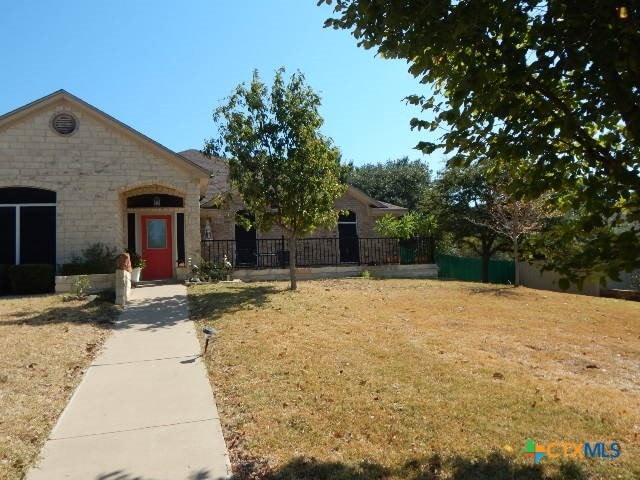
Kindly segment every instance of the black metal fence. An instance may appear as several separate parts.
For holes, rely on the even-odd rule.
[[[301,267],[328,266],[351,264],[369,265],[406,264],[421,264],[434,263],[434,253],[435,245],[432,238],[401,239],[395,238],[362,238],[358,237],[336,238],[306,238],[297,240],[296,259],[296,266]],[[284,238],[277,239],[258,239],[254,242],[237,242],[233,240],[203,240],[201,256],[204,260],[220,263],[226,258],[236,268],[288,268],[290,259],[289,242]]]

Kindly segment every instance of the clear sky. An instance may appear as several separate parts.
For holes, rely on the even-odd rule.
[[[283,65],[289,73],[297,69],[305,74],[308,82],[322,97],[323,130],[343,152],[343,159],[357,164],[374,163],[404,156],[428,162],[435,171],[442,167],[441,155],[426,157],[413,148],[427,133],[410,132],[409,119],[422,113],[402,101],[406,95],[426,92],[408,72],[406,62],[376,58],[374,52],[358,48],[355,39],[347,32],[323,28],[323,22],[332,12],[328,6],[317,7],[316,0],[111,0],[107,1],[75,0],[56,2],[45,0],[23,0],[3,3],[0,12],[0,113],[5,113],[62,88],[88,102],[175,151],[202,147],[205,139],[215,134],[211,113],[238,83],[250,81],[253,69],[258,69],[263,79],[270,82],[276,69]]]

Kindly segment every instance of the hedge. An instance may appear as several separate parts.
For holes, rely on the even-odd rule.
[[[24,294],[47,293],[54,291],[55,282],[53,266],[48,264],[23,264],[10,266],[8,270],[8,276],[10,292],[14,294]]]
[[[10,265],[4,264],[0,264],[0,295],[5,294],[7,294],[9,289],[8,278],[8,272]]]
[[[115,265],[111,268],[105,268],[105,266],[101,264],[87,263],[69,263],[61,265],[61,275],[65,276],[76,275],[87,275],[96,274],[115,273]]]

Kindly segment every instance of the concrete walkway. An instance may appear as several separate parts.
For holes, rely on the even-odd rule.
[[[185,286],[179,285],[156,285],[134,289],[132,302],[121,315],[114,332],[107,340],[102,351],[95,359],[54,428],[42,451],[38,465],[30,470],[26,480],[215,480],[230,475],[229,462],[217,412],[193,324],[189,319]]]

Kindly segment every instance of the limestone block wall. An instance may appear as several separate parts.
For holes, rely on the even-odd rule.
[[[363,270],[368,270],[374,277],[383,278],[426,278],[435,279],[438,275],[438,267],[434,264],[425,264],[423,265],[399,265],[369,266],[358,265],[344,266],[314,267],[316,268],[300,268],[296,269],[298,280],[307,280],[333,278],[355,277],[361,275]],[[260,270],[240,269],[234,271],[232,275],[234,279],[239,279],[243,281],[264,281],[285,280],[289,279],[289,269],[264,269]]]
[[[196,173],[167,158],[142,139],[104,121],[97,114],[63,99],[58,103],[5,126],[0,132],[0,187],[19,186],[49,189],[57,192],[56,261],[60,264],[70,261],[72,256],[96,241],[122,250],[126,245],[126,217],[123,205],[123,192],[139,187],[161,185],[181,193],[184,198],[185,228],[185,249],[187,255],[198,255],[200,250],[199,223],[199,180]],[[51,119],[57,112],[70,112],[76,118],[78,126],[73,134],[64,137],[50,127]]]
[[[115,274],[92,274],[87,276],[91,285],[87,292],[91,293],[100,292],[106,290],[111,290],[115,288]],[[65,293],[74,292],[75,288],[74,285],[82,275],[73,275],[69,276],[55,276],[55,293]]]
[[[233,240],[235,236],[235,213],[245,208],[243,203],[238,194],[234,194],[218,209],[203,209],[201,213],[200,232],[202,237],[208,219],[212,228],[214,239],[227,240]],[[370,216],[368,207],[353,197],[348,192],[335,202],[335,210],[350,210],[356,213],[357,221],[357,231],[359,237],[380,237],[374,228],[377,217]],[[334,238],[338,236],[338,230],[337,226],[332,230],[319,229],[307,238]],[[281,227],[275,226],[267,232],[257,231],[257,238],[280,238],[283,234]],[[226,192],[217,184],[216,190],[223,194],[228,192],[228,185]]]

